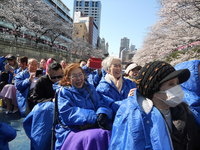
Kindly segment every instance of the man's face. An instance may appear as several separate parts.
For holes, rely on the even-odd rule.
[[[50,70],[48,73],[48,75],[51,81],[54,83],[62,79],[62,78],[64,74],[62,69],[61,68],[57,70]]]
[[[36,72],[38,64],[36,60],[32,60],[28,65],[28,68],[29,72]]]
[[[81,67],[85,66],[87,63],[85,61],[81,61],[80,66]]]
[[[15,62],[14,60],[7,60],[9,65],[12,66],[14,66]]]

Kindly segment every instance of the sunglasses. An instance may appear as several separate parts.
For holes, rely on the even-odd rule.
[[[59,76],[51,76],[53,77],[50,76],[51,79],[60,79],[64,77],[61,75]]]

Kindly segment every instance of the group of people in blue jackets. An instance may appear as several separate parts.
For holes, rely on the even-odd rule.
[[[86,150],[148,150],[196,150],[200,149],[200,144],[198,141],[200,137],[200,93],[199,89],[200,69],[200,60],[193,60],[180,63],[174,67],[166,62],[160,61],[149,62],[142,67],[134,81],[122,76],[122,63],[120,59],[110,56],[103,60],[102,64],[102,68],[97,69],[89,68],[89,61],[83,68],[77,63],[70,64],[58,75],[52,76],[51,72],[47,71],[46,77],[50,81],[55,94],[50,100],[44,100],[36,103],[30,113],[26,115],[24,122],[24,128],[31,141],[31,149],[39,149]],[[38,80],[35,85],[39,84],[40,80]],[[52,140],[52,136],[55,136],[55,140]],[[51,131],[53,126],[54,132]],[[52,65],[57,62],[53,62]],[[38,89],[42,89],[42,86]]]

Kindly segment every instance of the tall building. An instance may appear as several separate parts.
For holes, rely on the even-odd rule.
[[[129,50],[129,44],[130,40],[126,37],[125,37],[121,39],[120,48],[119,54],[119,58],[121,58],[121,54],[122,50]]]
[[[136,50],[136,46],[131,44],[130,49],[132,51]]]
[[[101,49],[105,50],[105,45],[106,47],[105,43],[105,39],[103,37],[100,41],[100,49]]]
[[[83,14],[79,11],[74,13],[74,33],[75,31],[74,37],[76,38],[80,38],[80,36],[85,37],[85,40],[83,37],[82,39],[86,41],[94,47],[92,48],[97,48],[99,35],[98,32],[98,28],[94,21],[94,18],[93,17],[89,17],[83,16]],[[86,30],[84,32],[86,31],[86,34],[85,32],[83,36],[83,30],[82,26],[84,23],[86,27]],[[83,24],[81,25],[79,24]]]
[[[108,54],[108,49],[109,47],[108,42],[105,41],[105,38],[101,38],[103,39],[100,39],[100,44],[99,48],[102,50],[103,54]]]
[[[107,41],[105,49],[108,54],[109,45]]]
[[[68,7],[60,0],[42,0],[45,2],[50,6],[52,7],[54,11],[58,14],[58,16],[68,23],[72,24],[73,22],[73,20],[70,16],[69,11],[70,11]]]
[[[77,38],[87,42],[89,43],[88,29],[87,28],[86,24],[83,22],[79,22],[81,23],[74,23],[74,26],[73,31],[74,29],[73,34],[73,38]]]
[[[56,18],[57,16],[63,23],[67,23],[72,25],[73,23],[73,19],[71,18],[69,13],[70,9],[60,0],[43,0],[45,3],[49,5],[56,14]],[[72,32],[70,33],[68,37],[64,36],[60,36],[62,39],[68,42],[72,42]],[[65,44],[64,44],[62,45],[69,46]]]
[[[101,11],[101,1],[95,0],[74,0],[74,13],[78,11],[83,12],[81,13],[85,16],[92,17],[94,18],[94,21],[98,28],[98,32],[100,31],[100,27]],[[75,13],[74,16],[75,18]]]

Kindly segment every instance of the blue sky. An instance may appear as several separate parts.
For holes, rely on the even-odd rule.
[[[158,18],[157,14],[159,7],[157,0],[101,0],[102,5],[101,16],[100,33],[100,37],[105,39],[109,44],[109,51],[110,55],[113,55],[118,56],[119,54],[120,42],[121,38],[126,37],[130,39],[130,44],[131,44],[135,45],[138,50],[142,45],[144,39],[151,25],[155,24]],[[71,18],[73,14],[73,0],[62,0],[67,6],[70,10]]]

